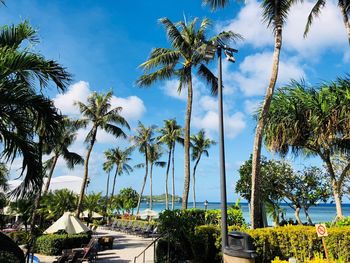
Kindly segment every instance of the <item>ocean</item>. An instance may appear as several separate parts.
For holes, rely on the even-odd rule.
[[[309,208],[309,213],[313,223],[319,223],[326,222],[334,220],[336,213],[336,209],[334,204],[319,204],[318,206]],[[295,221],[294,210],[290,208],[287,204],[281,204],[281,206],[285,211],[285,217],[287,220],[290,218]],[[247,223],[251,222],[249,221],[249,209],[247,203],[240,203],[240,206],[243,212],[243,215]],[[152,210],[159,212],[165,210],[165,203],[152,203]],[[220,202],[208,202],[208,209],[220,209]],[[343,204],[343,212],[344,216],[350,216],[350,204]],[[303,210],[300,211],[300,217],[303,222],[306,222],[306,218]],[[203,209],[205,208],[203,202],[197,202],[195,207]],[[140,210],[141,211],[149,207],[148,203],[141,203]],[[176,209],[181,209],[181,203],[176,203],[175,206]],[[269,225],[272,225],[272,218],[268,216],[268,221]],[[189,201],[188,208],[193,208],[193,203]],[[228,203],[229,206],[235,203]]]

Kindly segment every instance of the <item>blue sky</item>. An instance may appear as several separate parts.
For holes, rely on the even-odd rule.
[[[198,0],[169,0],[135,1],[131,3],[120,1],[60,1],[18,0],[7,2],[7,6],[0,9],[0,24],[17,23],[26,19],[38,30],[41,42],[34,48],[48,58],[56,59],[74,75],[74,80],[65,95],[58,95],[53,87],[47,93],[64,113],[76,118],[78,111],[72,104],[75,100],[84,101],[92,91],[106,92],[112,88],[114,93],[113,104],[124,107],[123,113],[134,129],[139,119],[147,125],[153,124],[161,126],[164,119],[176,118],[179,123],[183,123],[185,106],[184,93],[180,95],[176,94],[177,80],[161,82],[147,89],[141,89],[135,86],[135,81],[141,73],[137,66],[144,61],[153,47],[169,47],[163,27],[156,21],[162,17],[167,17],[174,21],[207,17],[213,21],[211,35],[227,29],[242,34],[245,40],[234,45],[239,51],[234,65],[224,62],[226,157],[228,199],[233,202],[236,197],[233,188],[238,176],[238,168],[241,163],[249,158],[252,148],[255,123],[251,114],[262,99],[270,76],[273,47],[273,35],[260,20],[261,9],[255,0],[248,0],[243,4],[232,3],[228,8],[213,13]],[[313,84],[345,75],[350,64],[350,51],[340,13],[335,2],[329,1],[324,10],[320,19],[316,19],[307,39],[303,39],[302,35],[307,15],[312,5],[307,1],[302,5],[295,6],[285,28],[278,86],[288,83],[290,79],[303,79]],[[195,77],[195,99],[192,120],[192,134],[203,127],[213,139],[217,141],[217,100],[211,97],[206,86]],[[203,158],[197,171],[197,200],[219,201],[218,145],[210,149],[210,158]],[[99,143],[95,147],[90,166],[91,183],[88,191],[102,191],[105,187],[106,175],[101,168],[104,160],[103,151],[111,147],[126,146],[128,142],[116,140],[103,133],[99,133],[98,139]],[[117,190],[129,186],[140,191],[144,170],[136,170],[132,175],[119,177],[117,183]],[[176,153],[176,192],[181,195],[183,186],[183,151],[180,145]],[[154,193],[159,194],[164,193],[164,170],[156,168],[154,172]],[[54,176],[67,175],[83,176],[83,166],[71,171],[67,170],[61,160]],[[306,164],[320,164],[317,159],[311,160],[288,157],[297,169]],[[78,135],[78,140],[72,148],[84,156],[85,148],[82,142],[86,133],[83,129]],[[141,161],[141,156],[135,152],[133,159],[135,165]],[[13,172],[18,168],[19,158],[12,166]],[[216,72],[216,61],[209,66]],[[277,158],[279,156],[263,152],[271,157]],[[147,184],[145,194],[150,191]]]

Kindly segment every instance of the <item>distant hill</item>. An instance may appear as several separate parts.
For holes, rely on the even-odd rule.
[[[153,195],[152,198],[152,202],[161,203],[165,202],[166,198],[166,194],[161,194],[163,195]],[[149,196],[142,196],[141,201],[144,202],[149,202]],[[180,196],[176,195],[175,196],[175,202],[182,202],[182,198]],[[168,194],[168,200],[170,204],[173,196],[170,194]]]

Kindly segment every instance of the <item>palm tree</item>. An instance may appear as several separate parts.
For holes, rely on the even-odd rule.
[[[319,156],[324,163],[330,179],[337,212],[337,218],[342,218],[343,214],[341,202],[342,192],[344,181],[348,175],[350,168],[350,147],[348,143],[348,139],[350,135],[348,127],[350,112],[350,101],[347,95],[350,91],[350,79],[340,79],[329,84],[322,84],[320,89],[304,86],[306,84],[293,81],[290,86],[282,89],[275,94],[271,104],[271,109],[267,117],[268,123],[265,130],[265,141],[269,149],[276,151],[283,155],[287,154],[290,149],[294,155],[302,154],[308,156]],[[343,164],[337,168],[337,164],[331,159],[340,154],[346,157]]]
[[[309,31],[315,17],[317,17],[321,14],[321,10],[323,9],[326,4],[327,0],[317,0],[314,2],[316,2],[309,15],[308,16],[307,23],[305,27],[304,36],[305,37],[306,37]],[[340,10],[346,30],[347,30],[347,35],[349,44],[350,46],[350,28],[349,17],[350,5],[350,1],[346,0],[338,0],[338,6]]]
[[[131,139],[133,143],[133,147],[137,147],[140,153],[141,153],[145,156],[145,160],[144,164],[145,168],[145,174],[141,190],[139,195],[136,214],[140,213],[139,212],[141,200],[145,185],[147,180],[148,174],[148,167],[149,161],[148,161],[150,144],[154,141],[153,134],[156,127],[155,126],[151,126],[147,127],[139,121],[138,123],[138,127],[136,130],[136,135],[132,136]]]
[[[181,21],[175,24],[167,18],[161,18],[159,21],[163,24],[167,32],[167,36],[171,43],[172,48],[157,48],[153,49],[147,61],[139,66],[144,70],[144,74],[138,79],[137,84],[142,87],[147,87],[159,80],[170,79],[174,77],[179,79],[178,93],[187,87],[187,103],[185,115],[184,136],[184,186],[182,204],[183,209],[187,208],[190,183],[190,126],[192,110],[193,92],[192,82],[193,70],[197,69],[199,75],[205,79],[211,87],[212,93],[217,93],[217,79],[214,75],[204,64],[208,62],[208,58],[206,58],[204,50],[207,42],[215,42],[219,40],[223,41],[240,38],[240,36],[231,32],[223,32],[210,39],[206,39],[206,31],[211,22],[207,19],[203,19],[198,28],[197,25],[197,18],[188,23]]]
[[[289,12],[293,3],[297,1],[294,0],[263,0],[261,3],[261,7],[263,11],[263,21],[268,25],[266,26],[273,29],[274,37],[274,49],[271,75],[269,83],[266,91],[265,98],[263,102],[256,129],[254,141],[253,152],[252,179],[251,211],[251,223],[253,228],[263,227],[262,204],[260,198],[260,182],[261,178],[260,173],[260,167],[261,151],[263,132],[272,97],[273,95],[278,75],[280,53],[282,45],[282,35],[283,27],[286,21]],[[203,3],[210,5],[212,9],[221,8],[229,4],[229,0],[203,0]]]
[[[174,119],[170,119],[168,120],[164,120],[164,125],[165,126],[160,129],[159,128],[160,135],[157,140],[161,143],[163,143],[167,146],[168,150],[168,158],[166,172],[165,188],[166,194],[166,209],[169,209],[168,192],[168,178],[171,160],[172,162],[172,210],[174,209],[175,187],[174,163],[174,154],[175,150],[176,142],[182,139],[180,136],[181,136],[182,132],[181,126],[177,124],[176,120]]]
[[[62,128],[60,136],[54,139],[56,144],[52,145],[48,146],[54,148],[50,151],[54,154],[50,159],[47,160],[45,164],[45,168],[49,170],[45,187],[43,193],[44,196],[48,191],[53,173],[58,159],[62,156],[66,162],[68,168],[73,169],[75,165],[84,163],[84,159],[78,154],[74,152],[69,151],[68,147],[72,145],[76,138],[76,132],[79,127],[76,123],[65,117],[62,124]]]
[[[159,144],[154,144],[154,143],[149,145],[148,158],[150,169],[150,199],[149,208],[152,209],[152,194],[153,194],[152,190],[153,184],[152,186],[153,180],[152,176],[153,174],[153,166],[165,167],[166,163],[167,162],[161,161],[159,161],[162,155],[163,154]]]
[[[113,135],[117,138],[126,138],[126,135],[122,129],[122,128],[127,127],[125,128],[130,129],[128,122],[120,115],[122,108],[120,107],[116,107],[111,109],[110,101],[113,95],[111,91],[104,94],[100,94],[95,92],[90,95],[87,101],[87,105],[81,102],[76,102],[76,104],[79,108],[82,115],[81,123],[86,126],[89,124],[92,126],[85,140],[88,146],[88,147],[84,163],[84,175],[82,184],[78,203],[76,213],[77,217],[80,214],[86,186],[88,178],[88,165],[90,156],[96,140],[98,129],[101,129]]]
[[[198,132],[198,134],[194,135],[191,136],[192,160],[196,162],[195,163],[193,171],[193,207],[196,208],[196,204],[195,179],[196,170],[200,160],[203,154],[208,157],[209,157],[209,153],[208,151],[211,145],[215,145],[217,143],[216,142],[207,138],[206,137],[205,131],[203,129]]]
[[[132,159],[131,160],[130,156],[133,150],[134,149],[130,148],[130,147],[124,150],[123,150],[118,147],[114,149],[110,149],[105,152],[106,162],[102,165],[108,170],[112,170],[115,164],[116,168],[112,186],[111,199],[114,195],[116,179],[117,175],[120,176],[124,173],[129,174],[133,171],[132,167],[128,164]]]
[[[87,220],[89,224],[90,223],[92,222],[92,216],[93,212],[99,212],[103,211],[104,203],[103,204],[102,193],[100,192],[98,193],[91,193],[87,195],[83,202],[83,209],[88,212],[88,216]]]
[[[0,65],[0,110],[1,114],[0,129],[0,141],[3,146],[3,154],[7,161],[11,161],[19,152],[23,157],[22,168],[22,174],[26,173],[23,182],[20,186],[14,193],[18,195],[30,192],[30,190],[36,190],[41,187],[42,183],[41,170],[36,144],[33,138],[37,138],[34,127],[38,127],[40,123],[44,123],[46,127],[46,133],[53,137],[55,137],[59,131],[59,123],[61,118],[58,113],[52,102],[41,93],[36,95],[36,86],[38,82],[41,90],[48,86],[51,80],[56,85],[59,91],[64,91],[71,78],[70,74],[60,65],[55,61],[46,59],[41,55],[32,51],[32,46],[38,42],[37,33],[26,21],[17,25],[5,26],[0,29],[0,54],[1,58]],[[24,43],[30,43],[26,47]]]

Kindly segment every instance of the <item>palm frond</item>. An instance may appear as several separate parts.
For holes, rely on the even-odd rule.
[[[325,0],[317,0],[310,13],[308,16],[308,17],[304,32],[304,38],[308,36],[307,35],[313,22],[314,18],[319,16],[323,7],[325,6],[326,2]]]

